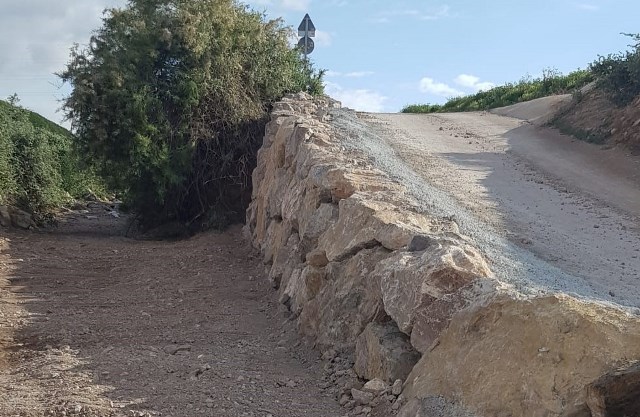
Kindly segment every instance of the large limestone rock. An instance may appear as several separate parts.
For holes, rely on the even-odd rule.
[[[26,212],[11,206],[6,206],[2,205],[4,206],[0,206],[0,225],[4,227],[12,226],[18,228],[24,229],[28,229],[35,226],[35,224],[32,215]]]
[[[398,325],[399,329],[411,337],[412,345],[421,352],[425,352],[436,340],[439,335],[448,325],[453,315],[464,308],[478,296],[476,282],[483,278],[489,277],[491,273],[482,256],[473,248],[460,240],[456,241],[449,239],[432,239],[431,247],[423,252],[399,252],[380,264],[374,273],[380,278],[385,310]]]
[[[382,201],[375,200],[375,197],[367,193],[356,193],[349,198],[339,201],[339,220],[320,238],[318,246],[325,251],[329,260],[339,262],[348,258],[362,249],[379,245],[391,250],[397,250],[407,246],[415,234],[428,233],[431,225],[430,220],[425,217],[409,211],[403,210],[392,204]]]
[[[378,318],[383,318],[385,314],[383,308],[379,284],[373,277],[372,273],[377,263],[389,255],[388,251],[379,247],[360,251],[346,261],[330,263],[326,269],[326,279],[322,288],[314,299],[309,302],[302,311],[299,322],[301,332],[314,338],[320,347],[330,347],[353,350],[358,336],[363,331],[367,324]]]
[[[6,206],[0,205],[0,226],[7,227],[11,226],[11,216],[9,210],[10,209]]]
[[[527,300],[513,298],[509,295],[500,295],[484,304],[459,313],[440,336],[437,347],[425,354],[409,376],[405,394],[409,397],[425,398],[433,395],[464,399],[465,405],[481,416],[548,417],[590,417],[588,387],[602,376],[623,365],[640,358],[640,323],[636,317],[616,309],[559,295]]]
[[[480,417],[456,403],[442,397],[428,397],[421,399],[411,399],[400,411],[397,417]],[[499,417],[503,417],[501,414]]]
[[[286,281],[286,285],[280,295],[280,301],[288,306],[291,312],[296,316],[300,314],[307,302],[315,298],[323,287],[326,274],[326,270],[308,266],[303,269],[299,268],[294,270]]]
[[[355,372],[363,379],[372,380],[377,378],[390,383],[400,379],[404,381],[420,358],[420,354],[412,347],[408,336],[399,331],[398,327],[391,320],[383,323],[370,323],[358,338],[356,346]]]
[[[302,223],[300,228],[301,244],[301,250],[304,256],[305,255],[312,250],[317,247],[319,238],[334,224],[338,217],[338,208],[335,204],[327,203],[322,203],[319,207],[308,216]]]
[[[587,388],[587,404],[591,413],[591,417],[628,416],[640,416],[640,363],[635,363],[634,365],[618,369],[603,376],[596,381]]]
[[[324,189],[330,190],[334,203],[350,197],[355,193],[361,191],[367,191],[371,192],[380,191],[387,191],[402,192],[402,187],[387,180],[381,172],[374,169],[363,169],[355,167],[346,168],[345,166],[319,165],[311,168],[309,174],[309,179],[317,186]]]
[[[273,263],[269,272],[269,279],[274,288],[278,288],[280,289],[287,288],[288,282],[292,275],[294,270],[299,269],[299,263],[300,259],[299,246],[300,241],[297,233],[291,233],[288,238],[285,245],[281,246],[279,250],[275,253]]]

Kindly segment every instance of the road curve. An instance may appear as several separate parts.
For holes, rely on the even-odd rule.
[[[455,217],[464,233],[470,235],[486,254],[497,277],[526,293],[566,292],[577,296],[634,308],[640,308],[640,160],[629,157],[617,149],[606,149],[577,141],[548,128],[534,126],[526,121],[484,112],[429,115],[395,114],[357,114],[345,109],[334,113],[334,125],[349,138],[348,145],[358,151],[367,153],[374,164],[405,184],[430,213]]]

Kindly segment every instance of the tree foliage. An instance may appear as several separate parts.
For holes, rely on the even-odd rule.
[[[233,0],[130,0],[126,8],[107,10],[101,28],[97,30],[86,48],[74,47],[68,66],[60,77],[74,87],[64,106],[85,154],[96,162],[112,187],[123,191],[126,202],[142,217],[143,226],[151,226],[174,219],[198,229],[242,217],[255,159],[270,105],[287,93],[301,91],[320,93],[322,72],[316,72],[297,52],[289,47],[289,30],[278,20],[266,21],[264,15],[254,12]]]

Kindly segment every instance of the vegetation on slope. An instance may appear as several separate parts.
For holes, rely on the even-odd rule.
[[[410,113],[423,113],[477,111],[506,106],[551,95],[573,93],[595,80],[599,88],[607,93],[610,100],[619,106],[628,104],[635,98],[640,95],[640,35],[624,34],[633,40],[629,51],[602,57],[590,64],[588,70],[580,70],[564,75],[554,70],[545,70],[542,77],[534,79],[526,78],[516,83],[510,83],[471,95],[453,98],[447,101],[444,105],[430,104],[419,104],[409,105],[403,108],[401,112]]]
[[[575,94],[573,103],[554,117],[550,123],[564,133],[585,141],[600,144],[606,143],[623,145],[634,153],[640,152],[640,77],[640,35],[626,35],[634,39],[630,51],[601,57],[590,65],[590,69],[597,79],[596,89],[585,94]]]
[[[629,104],[635,98],[640,95],[640,34],[624,34],[632,39],[634,43],[630,45],[631,50],[616,54],[611,54],[605,57],[601,57],[590,66],[590,70],[598,80],[598,87],[605,91],[610,99],[616,104],[620,106]]]
[[[125,201],[140,217],[144,229],[175,220],[196,230],[243,219],[245,207],[250,197],[250,180],[271,104],[288,92],[322,93],[322,72],[316,72],[288,42],[289,30],[279,21],[267,21],[264,16],[233,0],[130,0],[125,8],[108,11],[99,30],[95,33],[87,49],[75,48],[67,68],[60,77],[74,87],[64,106],[83,151],[95,162],[111,187],[122,191]]]
[[[13,205],[34,214],[41,220],[49,211],[74,198],[84,196],[90,189],[94,192],[103,192],[102,184],[95,174],[83,164],[74,147],[74,137],[67,130],[37,114],[7,102],[0,100],[0,204]]]
[[[471,95],[449,99],[444,105],[417,104],[409,105],[401,110],[405,113],[426,113],[449,112],[478,111],[506,106],[551,95],[571,93],[583,87],[594,80],[593,74],[588,70],[580,70],[564,75],[554,70],[544,70],[542,78],[525,78],[516,83],[510,83]]]

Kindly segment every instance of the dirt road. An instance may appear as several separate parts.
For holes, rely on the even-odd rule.
[[[184,242],[135,241],[121,237],[122,223],[97,206],[91,213],[68,215],[59,230],[49,233],[4,233],[0,237],[0,416],[234,416],[339,416],[344,414],[326,388],[322,366],[316,354],[298,339],[293,325],[272,301],[272,291],[262,276],[263,267],[244,244],[238,227],[223,234],[208,233]]]
[[[487,113],[474,113],[423,115],[398,114],[372,115],[337,111],[334,122],[347,137],[353,150],[366,153],[373,163],[407,186],[428,212],[455,217],[464,233],[470,235],[487,255],[498,278],[526,293],[564,292],[630,307],[640,307],[640,159],[627,157],[621,150],[607,150],[563,136],[554,131],[518,119]]]

